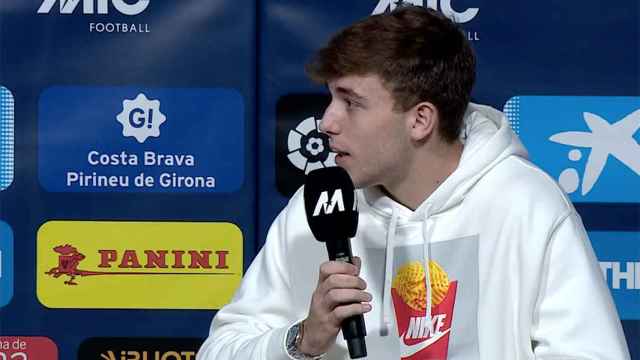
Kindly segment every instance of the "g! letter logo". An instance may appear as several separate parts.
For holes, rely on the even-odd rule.
[[[159,126],[166,121],[166,117],[160,111],[160,100],[149,100],[142,92],[133,100],[123,100],[123,111],[117,117],[117,121],[123,125],[123,136],[128,137],[135,137],[139,143],[145,142],[148,137],[159,137],[160,133]]]

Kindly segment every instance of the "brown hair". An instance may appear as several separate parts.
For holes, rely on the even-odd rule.
[[[375,74],[381,77],[383,83],[392,93],[395,103],[395,108],[402,111],[407,111],[420,102],[427,101],[435,105],[440,115],[439,132],[445,140],[451,142],[458,138],[462,124],[463,115],[470,100],[470,95],[475,79],[475,56],[465,35],[452,21],[436,11],[417,6],[403,6],[389,13],[371,16],[357,22],[336,34],[330,40],[326,47],[319,50],[306,68],[308,74],[315,82],[324,83],[345,76]]]

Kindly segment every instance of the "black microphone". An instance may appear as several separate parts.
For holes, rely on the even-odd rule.
[[[350,238],[355,236],[358,223],[358,212],[356,206],[354,185],[347,172],[338,166],[314,170],[307,175],[304,190],[305,207],[307,220],[313,234],[318,241],[325,242],[330,260],[353,263],[350,241]],[[354,315],[342,321],[342,332],[348,346],[349,354],[352,359],[361,358],[367,356],[365,340],[366,330],[363,315]]]

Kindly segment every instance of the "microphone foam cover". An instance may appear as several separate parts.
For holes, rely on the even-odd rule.
[[[316,239],[323,242],[350,238],[355,236],[358,222],[358,213],[355,201],[355,190],[352,180],[346,171],[339,167],[330,167],[313,170],[307,175],[304,188],[304,198],[307,221]]]

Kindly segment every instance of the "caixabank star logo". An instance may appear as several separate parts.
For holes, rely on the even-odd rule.
[[[230,300],[241,280],[243,238],[239,227],[229,223],[145,222],[92,222],[52,221],[44,224],[38,231],[38,261],[37,294],[41,304],[51,308],[144,308],[191,309],[218,309]],[[201,289],[211,287],[216,289],[215,295],[202,295]]]
[[[640,114],[640,97],[591,97],[569,96],[520,96],[509,99],[504,109],[512,127],[522,140],[532,159],[557,180],[574,202],[587,203],[634,203],[640,201],[640,187],[637,186],[640,175]]]
[[[320,121],[324,111],[330,102],[330,96],[323,94],[289,94],[280,98],[277,104],[276,113],[277,122],[276,133],[276,184],[279,192],[286,196],[290,196],[304,183],[305,175],[316,168],[335,166],[335,154],[330,151],[328,136],[319,130]]]

